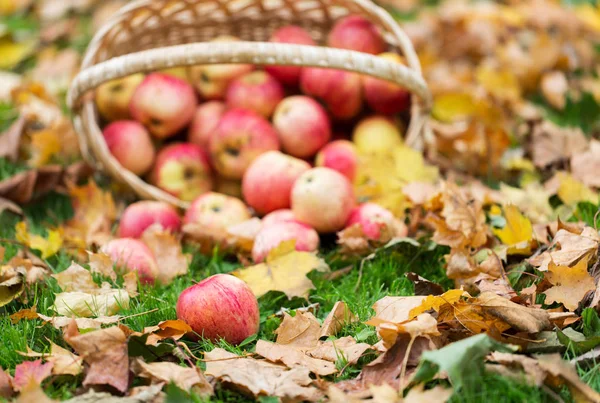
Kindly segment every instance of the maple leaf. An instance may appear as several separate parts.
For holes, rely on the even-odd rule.
[[[94,281],[90,272],[75,262],[72,262],[70,266],[65,270],[57,274],[53,274],[52,277],[56,279],[59,286],[63,291],[68,292],[79,291],[88,293],[96,291],[99,287]]]
[[[253,359],[241,357],[217,347],[210,352],[205,353],[206,370],[205,374],[211,376],[243,392],[248,393],[256,397],[263,395],[279,397],[293,401],[317,401],[322,397],[322,393],[312,385],[313,381],[309,375],[309,369],[297,367],[289,369],[283,366]]]
[[[533,237],[533,228],[530,220],[522,215],[518,208],[513,205],[509,205],[504,208],[504,216],[506,223],[502,229],[493,228],[493,232],[504,244],[508,246],[507,252],[509,255],[514,254],[527,254],[531,252],[531,249]]]
[[[167,320],[160,323],[156,326],[143,329],[145,334],[150,333],[146,341],[146,345],[156,345],[160,341],[166,339],[179,340],[185,335],[193,333],[193,329],[186,323],[180,320]]]
[[[42,237],[42,236],[29,233],[27,223],[23,221],[16,224],[15,229],[16,233],[15,236],[17,240],[32,249],[39,250],[42,254],[42,259],[45,259],[56,254],[59,251],[63,244],[63,236],[61,230],[47,230],[47,238]]]
[[[590,227],[585,227],[580,234],[574,234],[565,229],[558,230],[550,246],[555,249],[550,251],[546,251],[539,255],[528,259],[529,263],[541,271],[547,271],[550,263],[552,262],[559,266],[571,266],[587,256],[591,259],[597,255],[598,248],[600,245],[600,236],[596,230]]]
[[[135,359],[133,367],[137,376],[150,379],[154,383],[168,384],[172,382],[184,391],[189,392],[193,390],[198,394],[202,396],[209,396],[213,394],[213,388],[199,369],[195,368],[183,367],[174,363],[166,362],[145,363],[142,359]]]
[[[52,371],[53,363],[49,362],[43,364],[41,359],[34,361],[25,361],[15,367],[15,375],[12,381],[13,388],[17,391],[20,391],[33,385],[40,385],[45,379],[51,375]]]
[[[546,296],[545,304],[550,304],[554,302],[562,303],[569,311],[574,311],[587,293],[596,289],[595,280],[588,272],[588,256],[584,256],[577,264],[572,267],[558,265],[551,261],[548,267],[548,271],[544,273],[544,278],[550,282],[553,286],[544,292]]]
[[[459,301],[462,297],[468,295],[462,290],[450,290],[439,296],[430,295],[425,298],[420,305],[410,310],[408,319],[412,319],[425,312],[431,310],[439,311],[441,306],[447,304],[452,304]]]
[[[26,353],[18,352],[21,355],[32,358],[42,358],[49,363],[52,363],[52,374],[57,375],[71,375],[75,376],[81,373],[83,368],[83,362],[82,358],[63,348],[50,341],[50,353],[37,353],[28,348]]]
[[[189,266],[191,259],[191,255],[183,253],[181,244],[177,238],[171,232],[162,230],[162,228],[152,226],[144,232],[141,239],[148,247],[152,252],[156,259],[159,272],[157,280],[164,284],[169,284],[175,278],[188,273]]]
[[[246,268],[236,270],[232,274],[246,282],[258,298],[271,290],[284,292],[289,297],[306,297],[309,291],[313,286],[312,282],[306,275],[313,270],[324,272],[330,271],[328,265],[314,253],[295,251],[295,241],[283,242],[269,253],[266,262]]]

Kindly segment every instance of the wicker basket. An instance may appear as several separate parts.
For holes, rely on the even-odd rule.
[[[124,169],[110,153],[103,139],[97,112],[91,92],[104,82],[137,73],[198,64],[245,63],[268,65],[314,66],[341,69],[369,75],[400,84],[410,90],[413,95],[411,118],[406,137],[407,144],[416,148],[422,148],[431,98],[421,74],[419,60],[409,39],[388,13],[367,0],[140,0],[123,7],[95,36],[86,51],[81,71],[72,83],[68,95],[68,103],[74,112],[74,126],[79,136],[83,156],[93,165],[131,187],[141,198],[162,200],[182,208],[187,208],[188,204],[147,183],[136,175]],[[336,20],[349,14],[360,14],[369,19],[379,27],[389,45],[405,57],[408,67],[371,55],[353,51],[323,47],[272,43],[266,42],[273,31],[284,25],[294,24],[304,27],[318,43],[324,43],[327,34]],[[220,35],[231,35],[241,38],[240,42],[206,42]]]

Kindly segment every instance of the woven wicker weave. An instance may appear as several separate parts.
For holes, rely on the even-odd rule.
[[[86,52],[81,71],[72,83],[68,96],[68,103],[74,111],[74,125],[79,136],[83,154],[86,159],[115,178],[127,184],[142,198],[162,200],[186,209],[188,204],[147,183],[122,167],[110,153],[103,139],[94,102],[89,92],[105,82],[140,72],[148,72],[172,67],[202,64],[235,63],[329,67],[362,73],[397,83],[409,89],[414,94],[406,143],[412,147],[421,148],[431,99],[421,74],[419,61],[410,41],[393,19],[382,9],[367,0],[140,0],[131,3],[122,9],[95,35]],[[325,47],[271,43],[266,42],[274,30],[285,25],[294,24],[304,27],[317,42],[322,44],[335,21],[349,14],[360,14],[369,19],[379,27],[389,45],[404,56],[407,62],[407,67],[365,53]],[[207,42],[220,35],[231,35],[241,38],[240,42]]]

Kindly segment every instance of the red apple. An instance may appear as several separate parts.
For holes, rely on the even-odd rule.
[[[276,223],[293,222],[298,222],[295,217],[293,211],[290,209],[282,209],[271,212],[262,218],[262,223],[263,227],[265,227]]]
[[[410,92],[403,87],[385,80],[378,79],[371,76],[363,76],[363,86],[366,102],[374,110],[379,113],[388,115],[402,112],[408,109],[410,105]],[[395,53],[388,52],[380,54],[379,57],[401,64],[403,64],[403,60],[401,56]]]
[[[146,284],[150,284],[154,283],[159,273],[159,271],[156,260],[151,251],[144,243],[139,240],[131,238],[119,238],[109,242],[101,248],[101,252],[109,256],[117,268],[123,269],[127,272],[133,271],[137,272],[140,282]]]
[[[152,135],[159,139],[171,137],[190,123],[193,117],[198,102],[193,87],[183,80],[167,74],[153,73],[146,77],[142,83],[138,86],[131,100],[130,111],[132,116],[147,127]]]
[[[286,153],[299,158],[308,158],[313,156],[331,139],[331,124],[324,108],[312,98],[305,96],[292,96],[285,99],[278,105],[273,118],[273,124],[279,135],[279,138],[283,149]]]
[[[283,43],[287,43],[316,46],[315,42],[307,31],[300,27],[294,25],[290,25],[281,28],[274,32],[270,39],[270,42]],[[287,86],[297,86],[299,82],[302,68],[294,66],[265,66],[265,70],[283,84]]]
[[[212,229],[218,233],[233,225],[249,220],[251,216],[247,206],[240,200],[236,198],[222,194],[210,192],[194,200],[184,216],[184,224],[199,224],[206,228]]]
[[[231,275],[225,274],[216,274],[184,290],[178,298],[176,309],[178,319],[185,321],[197,334],[206,339],[216,342],[222,339],[231,344],[238,344],[258,332],[260,316],[258,302],[249,286],[243,281]]]
[[[98,87],[95,94],[96,105],[101,116],[107,120],[112,121],[130,119],[131,117],[129,106],[131,100],[136,89],[144,79],[144,74],[135,74],[126,77],[108,82]]]
[[[373,54],[379,54],[385,52],[387,46],[382,36],[375,25],[365,18],[358,15],[350,15],[336,22],[329,34],[327,43],[330,47],[346,49]]]
[[[266,118],[270,117],[279,103],[284,98],[284,90],[281,84],[277,80],[267,73],[263,71],[253,71],[242,76],[231,83],[227,91],[226,98],[227,107],[231,109],[239,108],[251,110]]]
[[[320,166],[330,168],[339,172],[348,178],[349,181],[353,183],[355,178],[358,165],[358,152],[354,144],[347,140],[336,140],[326,145],[318,154],[316,158],[316,166]]]
[[[391,119],[387,117],[379,115],[375,115],[362,119],[356,126],[353,133],[353,141],[359,151],[365,153],[387,153],[391,150],[403,144],[402,135],[398,125]]]
[[[268,151],[280,149],[277,133],[268,121],[255,112],[243,109],[233,109],[226,112],[221,119],[214,135],[211,139],[210,148],[212,162],[215,168],[222,176],[232,179],[241,179],[249,165],[260,155]]]
[[[323,100],[333,117],[342,120],[347,120],[353,118],[361,111],[362,105],[362,87],[361,76],[358,74],[341,70],[310,67],[302,69],[300,81],[301,90],[306,94]]]
[[[223,114],[225,113],[226,107],[224,103],[217,101],[209,101],[198,106],[195,113],[188,132],[188,142],[198,145],[204,149],[208,149],[210,144],[210,138],[214,133]]]
[[[114,122],[107,126],[103,132],[103,136],[108,147],[111,153],[120,164],[126,169],[137,175],[143,175],[151,168],[154,161],[156,152],[151,138],[147,130],[139,122],[122,120]]]
[[[201,95],[203,99],[214,100],[223,100],[229,85],[233,80],[253,70],[255,66],[247,64],[210,64],[208,65],[201,65],[190,67],[188,71],[188,75],[191,81]],[[221,36],[214,39],[213,42],[228,42],[237,41],[240,39],[230,36]]]
[[[354,195],[352,185],[348,179],[340,173],[329,168],[317,167],[306,172],[295,182],[292,192],[292,210],[298,220],[314,228],[320,233],[328,233],[335,232],[343,228],[355,204]]]
[[[179,231],[181,226],[181,219],[176,209],[170,205],[166,203],[158,201],[139,201],[128,206],[124,211],[121,217],[119,227],[118,234],[120,238],[139,238],[147,228],[155,224],[159,224],[166,230],[173,232]]]
[[[317,250],[319,245],[319,235],[314,229],[304,224],[296,222],[281,222],[269,225],[264,225],[255,238],[252,253],[253,260],[257,263],[262,262],[268,255],[270,251],[278,246],[285,241],[296,240],[295,250],[311,252]]]
[[[310,169],[310,165],[304,161],[284,154],[278,151],[270,151],[263,154],[253,161],[244,175],[242,182],[242,192],[245,200],[260,216],[279,209],[290,207],[290,193],[294,183],[299,176]]]
[[[150,180],[152,184],[180,199],[186,201],[190,201],[212,189],[213,183],[212,175],[207,154],[202,148],[194,144],[186,143],[173,143],[163,148],[157,156],[155,165],[151,173]]]
[[[359,223],[363,232],[369,239],[375,240],[379,240],[381,236],[381,232],[384,228],[395,229],[402,226],[400,222],[396,220],[392,212],[374,203],[364,203],[354,208],[351,213],[346,224],[346,228]],[[397,236],[405,236],[407,232],[401,231]],[[407,228],[403,226],[405,230]]]

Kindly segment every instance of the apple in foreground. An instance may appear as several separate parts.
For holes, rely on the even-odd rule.
[[[135,121],[125,120],[120,120],[109,124],[103,131],[103,136],[107,146],[111,153],[120,164],[124,168],[135,174],[140,176],[148,172],[154,163],[156,151],[149,133],[141,124]]]
[[[122,120],[131,118],[129,107],[130,102],[136,89],[144,79],[144,74],[136,74],[108,82],[100,85],[96,91],[95,99],[98,110],[101,116],[105,119],[111,121]]]
[[[347,120],[353,118],[361,111],[362,105],[362,80],[359,74],[342,70],[312,67],[307,67],[302,69],[300,81],[300,86],[303,93],[320,99],[324,102],[333,117],[340,120]]]
[[[356,176],[359,160],[357,148],[353,143],[347,140],[336,140],[326,145],[317,155],[315,162],[317,166],[330,168],[339,172],[348,178],[349,181],[353,183]]]
[[[157,156],[155,165],[151,173],[150,178],[151,183],[174,196],[186,201],[191,201],[200,195],[212,190],[213,182],[208,157],[205,151],[200,147],[194,144],[188,143],[174,143],[162,149]]]
[[[359,223],[363,232],[369,239],[375,240],[379,240],[382,234],[382,230],[387,229],[393,231],[395,236],[406,236],[407,232],[407,228],[405,224],[395,218],[392,212],[381,206],[375,203],[370,202],[359,205],[353,209],[347,221],[346,228]]]
[[[263,227],[278,223],[287,222],[298,222],[295,217],[293,211],[290,209],[281,209],[272,212],[264,216],[261,221]]]
[[[281,84],[273,77],[264,71],[253,71],[242,76],[232,82],[228,88],[226,96],[227,107],[231,109],[240,108],[251,110],[266,118],[270,117],[279,103],[284,98],[284,90]]]
[[[336,48],[348,49],[366,53],[375,54],[383,53],[386,49],[386,44],[382,36],[375,25],[364,17],[357,15],[350,15],[336,22],[329,34],[327,42],[329,46]]]
[[[151,134],[158,139],[163,139],[173,136],[191,122],[198,103],[194,89],[190,84],[183,80],[167,74],[153,73],[146,77],[142,83],[138,86],[131,100],[130,111],[132,117],[147,127]]]
[[[310,169],[310,165],[304,161],[284,154],[278,151],[270,151],[263,154],[253,161],[245,173],[242,182],[242,193],[247,204],[251,207],[260,215],[264,215],[276,210],[290,207],[290,196],[291,190],[295,182],[302,174]]]
[[[331,125],[326,111],[320,104],[310,97],[304,96],[292,96],[284,99],[277,107],[273,119],[273,125],[278,133],[282,148],[287,154],[300,158],[308,158],[313,156],[331,139]]]
[[[268,121],[263,117],[255,112],[244,109],[233,109],[226,112],[222,117],[210,142],[211,161],[219,174],[230,179],[241,179],[249,165],[259,156],[268,151],[280,149],[277,133]]]
[[[127,272],[137,271],[139,281],[144,284],[153,284],[158,276],[159,272],[156,260],[150,249],[140,240],[131,238],[119,238],[110,241],[101,248],[101,252],[109,256],[118,269],[119,268]]]
[[[198,145],[204,149],[208,150],[210,144],[210,140],[223,114],[225,113],[226,107],[223,102],[215,101],[210,101],[201,104],[197,108],[189,128],[188,135],[188,142]]]
[[[352,185],[348,179],[338,172],[329,168],[317,167],[305,172],[295,183],[292,190],[291,200],[292,210],[299,221],[312,227],[320,233],[330,233],[338,231],[343,228],[355,204],[354,195]]]
[[[184,217],[184,224],[199,224],[206,228],[211,229],[217,232],[224,230],[228,227],[245,221],[250,219],[251,215],[247,207],[242,201],[237,198],[214,192],[210,192],[201,196],[192,202]]]
[[[119,238],[140,238],[147,228],[155,224],[160,224],[163,229],[172,232],[179,232],[181,225],[181,219],[176,209],[167,203],[158,201],[138,201],[128,206],[124,211],[120,220],[118,234]]]
[[[403,87],[388,81],[375,78],[371,76],[363,76],[363,87],[366,101],[369,106],[378,113],[389,115],[399,113],[408,109],[410,105],[410,92]],[[380,57],[403,65],[403,59],[400,55],[390,52],[378,55]]]
[[[353,141],[360,152],[369,153],[387,153],[394,148],[403,144],[402,134],[394,121],[384,116],[377,115],[366,118],[360,121],[355,128],[353,134]]]
[[[274,32],[270,38],[270,42],[283,43],[287,43],[316,46],[315,42],[308,32],[304,29],[298,26],[293,25],[289,25],[281,28]],[[290,66],[265,66],[265,70],[283,84],[287,86],[297,86],[299,82],[302,69],[302,67]]]
[[[204,338],[215,342],[222,339],[232,344],[236,345],[258,332],[260,316],[258,302],[249,286],[243,281],[231,275],[225,274],[216,274],[184,290],[180,295],[177,302],[176,309],[178,319],[185,321],[197,334]]]
[[[319,235],[315,230],[307,225],[292,221],[288,222],[281,222],[263,226],[256,236],[252,250],[252,257],[255,263],[261,263],[268,255],[270,251],[278,246],[284,241],[295,240],[295,250],[311,252],[317,250],[319,245]]]

